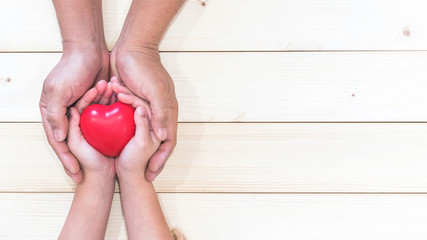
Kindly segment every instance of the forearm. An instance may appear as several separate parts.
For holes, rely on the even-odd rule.
[[[128,178],[124,177],[120,178],[120,184],[122,207],[126,223],[128,235],[129,239],[166,240],[172,239],[172,237],[162,211],[157,195],[153,186],[150,182],[146,181],[144,176],[139,177],[134,177]]]
[[[133,48],[144,48],[158,50],[158,46],[169,24],[182,5],[185,0],[133,0],[132,4],[123,27],[118,43],[120,45],[128,50],[133,50]]]
[[[61,33],[64,52],[71,50],[81,50],[86,51],[87,49],[94,50],[107,50],[104,35],[102,15],[102,0],[53,0],[54,5]]]
[[[89,176],[84,179],[82,183],[77,186],[73,201],[66,221],[58,239],[64,240],[65,239],[104,239],[114,192],[114,176],[105,177],[105,176]]]

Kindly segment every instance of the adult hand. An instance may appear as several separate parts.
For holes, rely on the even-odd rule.
[[[74,155],[70,152],[69,148],[64,140],[66,139],[68,130],[67,108],[76,102],[97,80],[106,79],[109,77],[109,55],[107,50],[100,50],[88,51],[79,49],[78,51],[64,51],[63,55],[59,62],[49,74],[45,80],[41,96],[39,105],[42,117],[43,125],[49,143],[52,147],[62,163],[67,174],[77,183],[81,182],[83,176],[80,170],[79,164]]]
[[[111,76],[117,76],[132,93],[145,100],[150,104],[151,116],[152,116],[151,123],[155,136],[162,141],[158,149],[150,159],[145,175],[146,179],[151,182],[155,179],[162,170],[168,158],[176,145],[177,122],[178,116],[178,103],[175,94],[174,84],[170,76],[161,63],[159,54],[157,50],[148,48],[132,49],[121,48],[120,46],[114,48],[110,56],[111,72]]]

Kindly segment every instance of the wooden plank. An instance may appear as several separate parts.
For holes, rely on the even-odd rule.
[[[162,53],[162,60],[175,81],[177,95],[180,105],[179,121],[184,122],[278,121],[282,122],[309,121],[323,122],[340,121],[427,121],[427,96],[424,91],[427,87],[427,52],[402,52],[300,53]],[[38,105],[43,80],[61,56],[57,53],[2,53],[0,57],[0,121],[41,121]]]
[[[406,192],[427,192],[426,160],[427,124],[378,124],[356,123],[349,124],[305,123],[282,124],[266,123],[249,124],[203,123],[183,123],[179,125],[178,143],[175,152],[154,184],[159,192]],[[60,163],[46,141],[41,124],[0,124],[0,150],[2,157],[0,163],[0,192],[72,192],[74,186],[65,174]]]
[[[165,193],[159,195],[166,217],[171,227],[177,227],[184,232],[188,240],[196,240],[203,239],[207,240],[264,239],[336,240],[343,239],[353,240],[366,239],[382,239],[399,240],[404,239],[419,240],[427,238],[427,232],[425,225],[427,218],[427,195],[298,195],[290,194],[187,194]],[[9,240],[20,239],[55,239],[59,233],[69,209],[72,199],[73,193],[53,194],[0,194],[0,238]],[[119,196],[115,195],[113,204],[106,239],[126,239],[123,219],[120,209]]]
[[[423,0],[401,0],[397,1],[377,0],[343,1],[337,0],[307,0],[303,1],[281,0],[258,1],[254,0],[240,0],[236,1],[220,0],[206,1],[206,6],[202,6],[200,0],[188,0],[166,34],[160,48],[164,51],[213,51],[246,50],[418,50],[427,49],[427,18],[425,14],[427,3]],[[54,10],[51,2],[42,0],[2,0],[2,6],[0,10],[0,51],[61,51],[61,41]],[[119,34],[131,1],[105,0],[103,5],[105,33],[108,46],[111,50]]]

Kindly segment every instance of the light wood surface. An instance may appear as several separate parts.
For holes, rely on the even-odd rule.
[[[427,19],[426,14],[427,2],[423,0],[390,1],[386,0],[364,0],[352,1],[330,0],[306,0],[302,1],[282,0],[261,1],[257,0],[208,0],[203,8],[200,0],[188,0],[166,34],[160,48],[164,51],[198,51],[271,50],[427,50]],[[0,11],[0,51],[61,51],[61,41],[54,10],[51,1],[39,0],[2,0]],[[119,35],[131,0],[105,0],[103,4],[105,33],[108,46],[111,49]]]
[[[427,235],[425,224],[427,220],[427,196],[423,194],[407,195],[316,195],[306,194],[302,195],[252,194],[208,194],[162,193],[159,197],[167,219],[171,227],[178,227],[185,233],[188,240],[234,240],[239,239],[256,240],[263,239],[276,240],[289,239],[310,240],[314,239],[325,240],[339,240],[343,239],[352,240],[375,240],[382,239],[399,240],[403,239],[424,240]],[[17,194],[0,194],[0,239],[56,239],[68,211],[73,195],[72,193],[62,193],[51,194],[43,193],[31,194],[19,193]],[[124,223],[120,210],[119,196],[115,195],[107,232],[107,240],[125,239]]]
[[[264,122],[347,121],[427,121],[427,95],[425,91],[427,87],[427,52],[353,52],[339,53],[335,52],[319,53],[186,53],[162,53],[162,60],[175,81],[177,95],[180,106],[179,122],[209,122],[260,121]],[[43,80],[59,59],[60,53],[2,53],[0,59],[0,121],[41,121],[38,106]]]
[[[178,144],[166,167],[155,183],[158,192],[427,192],[427,161],[427,125],[398,123],[394,124],[366,123],[352,124],[332,123],[295,123],[291,124],[273,123],[244,124],[240,123],[179,123]],[[74,186],[65,174],[60,163],[46,141],[41,123],[27,124],[20,123],[12,124],[2,123],[0,127],[0,150],[2,154],[0,182],[0,192],[72,192]]]
[[[179,228],[189,240],[291,239],[296,240],[379,240],[427,240],[427,147],[427,2],[423,0],[355,0],[351,1],[331,0],[236,0],[188,0],[168,30],[160,46],[162,61],[174,80],[180,106],[177,148],[155,183],[169,226]],[[52,2],[43,0],[2,0],[0,4],[0,240],[57,239],[73,198],[74,185],[64,172],[61,164],[47,142],[41,125],[38,104],[43,80],[60,58],[61,40]],[[112,49],[118,36],[131,0],[103,0],[105,34],[108,47]],[[115,193],[106,240],[127,239],[120,204],[119,193]]]

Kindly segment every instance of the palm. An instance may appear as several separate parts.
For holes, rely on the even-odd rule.
[[[96,150],[87,142],[83,136],[79,125],[80,121],[80,113],[92,103],[103,104],[110,104],[117,100],[113,96],[111,86],[104,81],[99,81],[94,88],[92,88],[84,94],[71,110],[70,128],[69,129],[68,145],[73,153],[79,160],[81,165],[83,165],[83,169],[91,171],[109,170],[114,169],[114,158],[107,157]]]
[[[66,116],[67,108],[80,98],[91,86],[97,80],[108,77],[109,71],[109,56],[108,52],[100,54],[96,52],[75,52],[71,53],[64,53],[60,61],[50,73],[45,80],[39,104],[43,122],[43,126],[49,143],[61,161],[67,174],[77,183],[81,181],[83,176],[76,158],[70,151],[68,146],[63,140],[66,139],[68,128],[68,120]]]
[[[111,71],[113,75],[118,76],[125,86],[137,96],[147,101],[150,105],[152,117],[151,123],[153,130],[157,137],[163,141],[156,153],[151,157],[147,171],[147,180],[153,181],[162,169],[167,159],[173,150],[176,144],[177,121],[178,115],[178,105],[175,93],[174,84],[170,76],[161,63],[159,54],[151,52],[123,51],[113,50],[111,57]]]
[[[83,166],[85,170],[98,171],[102,169],[107,169],[110,164],[107,164],[115,159],[106,156],[97,151],[91,146],[89,144],[84,138],[79,131],[76,135],[77,146],[73,146],[69,140],[69,143],[71,150]],[[71,141],[75,141],[74,139]]]
[[[152,148],[156,148],[159,146],[152,142],[144,142],[143,145],[145,146],[141,146],[141,139],[136,139],[134,136],[125,147],[120,154],[115,160],[116,162],[116,169],[127,170],[127,171],[132,170],[136,170],[140,172],[144,172],[147,165],[147,162],[151,156],[153,152],[141,151],[141,149]],[[146,161],[140,161],[140,159],[148,160]],[[136,159],[135,156],[139,156]]]
[[[173,85],[170,77],[157,57],[149,56],[147,54],[136,52],[128,52],[124,53],[120,53],[124,55],[116,60],[116,69],[119,74],[120,78],[123,82],[133,93],[142,98],[148,100],[153,97],[151,89],[155,90],[162,88],[169,90],[171,84]],[[172,95],[166,91],[161,94],[166,93],[168,97],[172,97]]]

